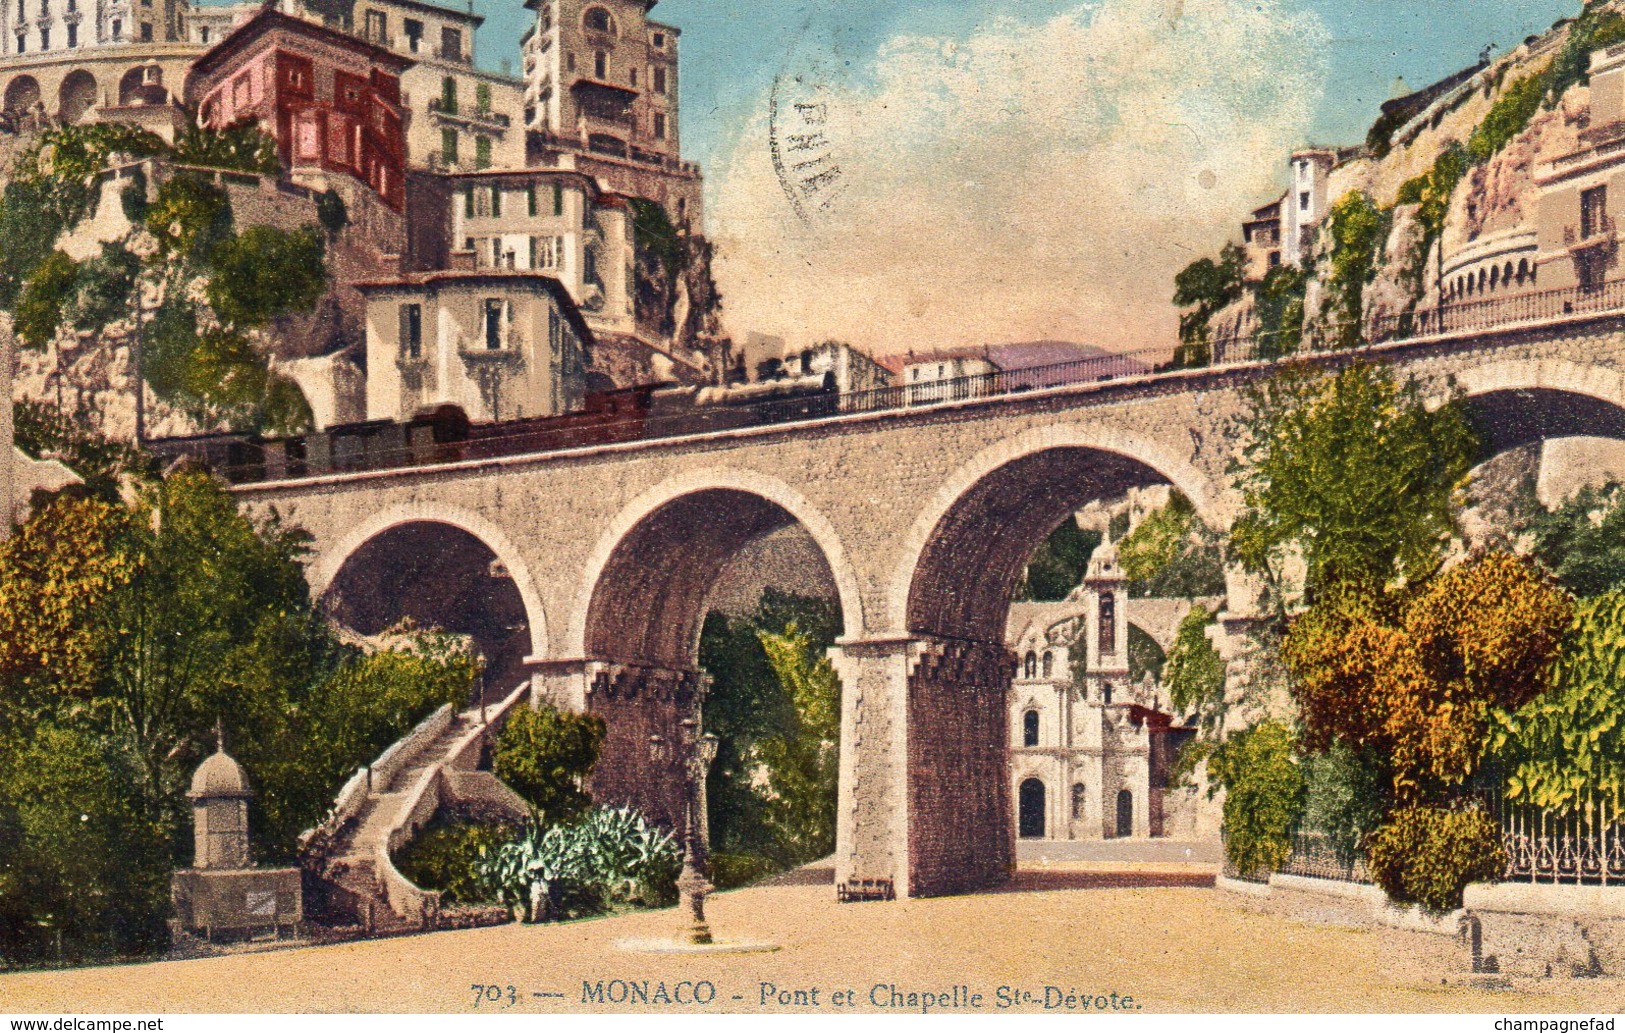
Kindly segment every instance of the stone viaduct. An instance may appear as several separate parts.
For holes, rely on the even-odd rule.
[[[899,896],[951,893],[999,883],[1013,868],[1004,699],[1015,664],[1003,641],[1010,596],[1034,547],[1081,503],[1140,484],[1173,483],[1213,527],[1227,528],[1239,508],[1228,470],[1235,449],[1225,425],[1243,409],[1245,386],[1271,374],[1267,365],[1247,364],[710,434],[420,468],[335,475],[237,487],[246,505],[301,525],[313,535],[312,590],[325,594],[365,545],[386,565],[404,560],[376,547],[402,528],[446,524],[480,540],[510,576],[523,604],[530,651],[522,667],[537,697],[602,714],[611,730],[593,789],[602,800],[630,800],[668,822],[679,813],[680,779],[672,762],[651,759],[650,735],[672,739],[703,683],[696,651],[709,590],[732,555],[766,533],[797,524],[817,543],[837,588],[845,633],[831,653],[842,683],[837,880],[890,880]],[[1489,454],[1538,440],[1574,436],[1625,438],[1625,315],[1558,319],[1494,333],[1417,339],[1364,350],[1442,388],[1452,378],[1469,397]],[[1253,601],[1244,578],[1232,574],[1221,646],[1237,657]],[[1341,352],[1313,360],[1330,365],[1348,360]]]

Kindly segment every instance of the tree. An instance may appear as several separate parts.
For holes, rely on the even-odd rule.
[[[779,683],[787,687],[795,716],[795,728],[762,740],[756,754],[767,770],[769,797],[764,816],[785,863],[791,865],[819,859],[834,851],[839,760],[840,685],[828,657],[813,657],[813,639],[790,623],[782,634],[757,633]]]
[[[1303,590],[1308,600],[1342,582],[1380,588],[1398,579],[1418,581],[1435,571],[1454,532],[1460,493],[1476,454],[1477,441],[1454,399],[1436,409],[1429,409],[1420,383],[1413,377],[1400,384],[1385,366],[1356,361],[1329,377],[1295,365],[1248,393],[1249,413],[1235,428],[1242,440],[1241,461],[1232,469],[1246,508],[1231,530],[1230,552],[1246,569],[1262,575],[1283,595],[1285,590],[1285,563],[1291,554],[1300,553],[1306,568]]]
[[[1030,601],[1063,601],[1081,582],[1086,572],[1090,558],[1101,543],[1102,537],[1098,531],[1085,531],[1080,528],[1070,514],[1045,540],[1029,559],[1021,582],[1015,592],[1015,598]]]
[[[1226,857],[1243,877],[1254,877],[1277,870],[1291,852],[1291,833],[1302,813],[1305,790],[1304,777],[1293,757],[1294,739],[1291,730],[1278,722],[1264,721],[1236,733],[1214,752],[1208,769],[1226,793],[1223,809]]]
[[[1527,526],[1533,540],[1533,554],[1566,588],[1584,599],[1625,588],[1625,505],[1625,487],[1616,480],[1600,486],[1586,486],[1554,510],[1539,512]]]
[[[1405,804],[1449,802],[1460,796],[1460,787],[1478,770],[1488,751],[1493,711],[1515,711],[1546,688],[1548,666],[1573,615],[1569,599],[1526,562],[1505,553],[1491,553],[1452,568],[1411,592],[1391,598],[1349,588],[1321,601],[1293,622],[1283,647],[1283,658],[1293,676],[1292,690],[1302,716],[1305,743],[1311,751],[1326,751],[1338,743],[1386,757],[1395,800]]]
[[[1326,293],[1321,315],[1332,320],[1332,340],[1338,348],[1352,348],[1364,343],[1363,314],[1363,291],[1375,277],[1378,258],[1391,226],[1391,210],[1379,210],[1369,197],[1361,191],[1351,191],[1334,204],[1328,212],[1324,231],[1330,236],[1329,271],[1325,281]]]
[[[1170,705],[1177,714],[1194,717],[1201,733],[1207,740],[1215,740],[1222,735],[1226,706],[1226,668],[1223,660],[1206,635],[1206,631],[1216,620],[1215,614],[1199,605],[1193,607],[1180,624],[1163,669],[1163,683],[1169,694]]]
[[[1625,592],[1611,591],[1578,603],[1573,623],[1550,673],[1550,688],[1516,708],[1503,708],[1492,715],[1496,728],[1491,746],[1506,777],[1507,798],[1557,812],[1570,812],[1601,803],[1618,809],[1625,804],[1625,675]]]
[[[79,268],[78,263],[58,249],[52,252],[40,263],[23,289],[16,307],[14,328],[18,338],[24,345],[37,349],[45,347],[55,335],[64,313],[75,293]]]
[[[1175,368],[1204,365],[1211,360],[1211,345],[1209,339],[1209,322],[1214,314],[1241,298],[1244,286],[1245,252],[1236,244],[1227,244],[1221,251],[1219,259],[1203,258],[1192,262],[1176,275],[1173,304],[1188,310],[1180,316],[1179,336],[1183,346],[1175,352]]]
[[[1131,532],[1119,542],[1119,558],[1124,573],[1129,579],[1130,596],[1139,598],[1156,597],[1186,598],[1223,594],[1226,588],[1218,536],[1196,515],[1194,507],[1182,493],[1174,492],[1166,505],[1149,515]]]
[[[566,824],[586,811],[593,803],[583,784],[597,762],[607,728],[597,715],[568,713],[547,705],[537,708],[517,708],[497,738],[493,761],[493,773],[528,801],[538,814],[538,825]]]
[[[282,315],[311,309],[326,289],[325,246],[323,235],[314,225],[290,232],[267,226],[253,226],[222,241],[213,256],[207,295],[217,317],[239,330],[261,326]]]

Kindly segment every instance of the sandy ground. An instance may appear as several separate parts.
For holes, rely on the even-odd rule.
[[[1625,998],[1625,982],[1614,980],[1517,981],[1509,990],[1474,984],[1454,940],[1407,932],[1310,924],[1213,889],[1190,886],[1194,872],[1143,870],[1137,873],[1031,872],[1010,892],[903,902],[838,905],[827,884],[760,887],[713,896],[708,910],[720,937],[776,942],[773,953],[693,956],[632,952],[620,943],[666,936],[674,925],[674,911],[656,912],[554,926],[511,926],[185,961],[0,976],[0,1012],[397,1012],[706,1011],[695,1004],[617,1003],[629,983],[647,981],[650,996],[714,992],[709,1010],[814,1012],[919,1010],[909,993],[961,994],[962,1009],[998,1013],[1000,1000],[1017,1002],[1014,1010],[1043,1012],[1047,991],[1053,1014],[1082,1009],[1131,996],[1131,1008],[1148,1012],[1276,1011],[1574,1013],[1614,1011]],[[474,983],[498,987],[502,1002],[474,1004]],[[604,1002],[584,1000],[584,988],[603,983]],[[764,987],[803,994],[779,998]]]

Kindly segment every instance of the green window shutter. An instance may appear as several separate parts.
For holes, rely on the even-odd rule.
[[[555,216],[562,216],[564,213],[563,194],[562,185],[555,183],[553,190],[553,207]]]
[[[465,217],[472,218],[475,214],[475,208],[474,189],[472,184],[464,187],[464,211]]]
[[[534,217],[538,214],[537,207],[537,201],[535,184],[531,183],[528,189],[528,215]]]
[[[493,184],[491,188],[491,214],[493,218],[501,218],[501,201],[502,193],[500,185]]]

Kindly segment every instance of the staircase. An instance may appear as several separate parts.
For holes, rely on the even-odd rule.
[[[522,686],[496,706],[453,714],[449,706],[440,708],[367,768],[360,769],[344,787],[327,822],[301,835],[301,859],[308,876],[316,881],[314,896],[324,901],[328,919],[376,935],[437,928],[442,921],[440,893],[417,888],[396,869],[391,859],[446,804],[471,804],[506,817],[521,819],[529,814],[524,801],[488,772],[476,770],[484,744],[528,694],[528,686]]]

